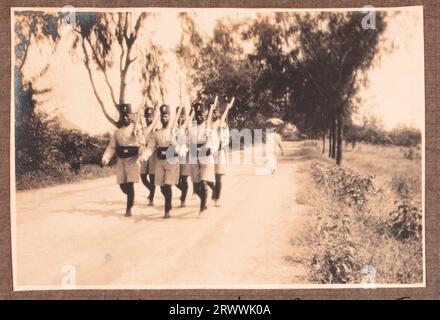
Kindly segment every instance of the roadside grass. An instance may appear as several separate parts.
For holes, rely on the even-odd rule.
[[[56,185],[75,182],[85,179],[92,179],[110,176],[115,173],[112,167],[101,167],[97,165],[86,164],[82,166],[77,175],[71,168],[68,164],[58,166],[49,172],[38,171],[25,174],[16,179],[16,190],[26,190],[46,187]]]
[[[388,147],[360,145],[353,149],[345,150],[342,168],[337,167],[326,155],[322,155],[320,143],[304,142],[298,153],[307,154],[299,169],[302,173],[300,191],[297,197],[297,203],[305,205],[305,217],[303,221],[302,232],[292,241],[295,248],[305,248],[293,257],[308,267],[308,281],[315,283],[343,283],[354,284],[373,281],[378,284],[411,284],[423,282],[423,255],[421,207],[421,161],[419,157],[407,158],[399,147]]]

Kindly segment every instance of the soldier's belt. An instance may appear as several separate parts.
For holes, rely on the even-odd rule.
[[[118,157],[123,158],[128,158],[130,157],[139,155],[139,147],[135,146],[118,146],[116,149],[116,153]]]
[[[156,150],[156,154],[158,159],[163,160],[167,159],[168,149],[171,148],[172,148],[170,152],[173,156],[177,156],[177,154],[175,150],[175,146],[173,145],[171,145],[167,147],[158,147]]]
[[[197,154],[202,153],[202,157],[204,155],[208,156],[211,155],[211,149],[204,144],[197,144]]]

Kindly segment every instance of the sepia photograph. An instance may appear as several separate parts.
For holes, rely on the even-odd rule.
[[[171,8],[89,8],[69,6],[59,7],[15,7],[11,9],[11,232],[14,291],[92,289],[280,289],[399,288],[425,287],[425,103],[423,6],[385,8],[369,6],[343,9]]]

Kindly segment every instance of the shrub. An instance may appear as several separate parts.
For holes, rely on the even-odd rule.
[[[359,210],[363,209],[366,204],[368,197],[376,192],[374,185],[374,176],[363,177],[355,174],[349,169],[335,166],[325,167],[317,163],[312,163],[311,170],[312,176],[317,183],[325,188],[325,191],[329,193],[338,201],[348,206],[354,206]]]
[[[421,143],[421,139],[422,137],[421,132],[419,129],[411,127],[405,126],[400,126],[390,131],[390,136],[392,140],[395,145],[406,146],[406,147],[415,146]]]
[[[357,246],[351,238],[352,220],[349,214],[343,214],[341,211],[334,214],[318,217],[316,221],[317,227],[315,237],[320,239],[319,245],[317,245],[313,254],[309,261],[310,269],[309,276],[311,280],[321,283],[350,283],[359,281],[359,272],[360,266],[357,255]]]
[[[400,199],[408,199],[412,197],[418,192],[420,187],[418,183],[414,177],[408,175],[402,174],[398,175],[396,175],[392,177],[391,183],[391,187],[392,189],[397,195]]]
[[[422,215],[419,206],[414,205],[411,201],[405,200],[397,202],[397,209],[390,213],[389,229],[392,236],[401,241],[412,240],[417,240],[421,238],[422,230]]]
[[[316,217],[314,223],[307,231],[306,240],[313,247],[308,258],[310,281],[322,283],[359,283],[362,278],[361,266],[374,266],[381,281],[392,283],[413,283],[421,281],[421,254],[422,216],[420,205],[410,200],[417,195],[417,179],[408,175],[395,175],[390,185],[398,197],[394,205],[390,204],[390,197],[388,192],[377,192],[373,182],[373,176],[363,177],[354,173],[350,170],[333,166],[328,167],[319,163],[311,163],[311,177],[320,187],[321,197],[314,194],[313,198],[320,198],[310,202],[314,204],[312,211]],[[408,261],[400,260],[403,253],[407,256]],[[396,258],[386,258],[389,253]],[[383,246],[383,250],[378,250],[378,246]]]

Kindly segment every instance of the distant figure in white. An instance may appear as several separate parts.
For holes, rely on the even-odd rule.
[[[267,146],[266,147],[267,157],[265,163],[265,167],[269,169],[269,171],[272,175],[275,173],[277,165],[277,159],[280,151],[281,155],[284,156],[284,151],[282,145],[282,139],[280,134],[276,132],[274,128],[270,128],[272,129],[266,131],[266,142]]]

